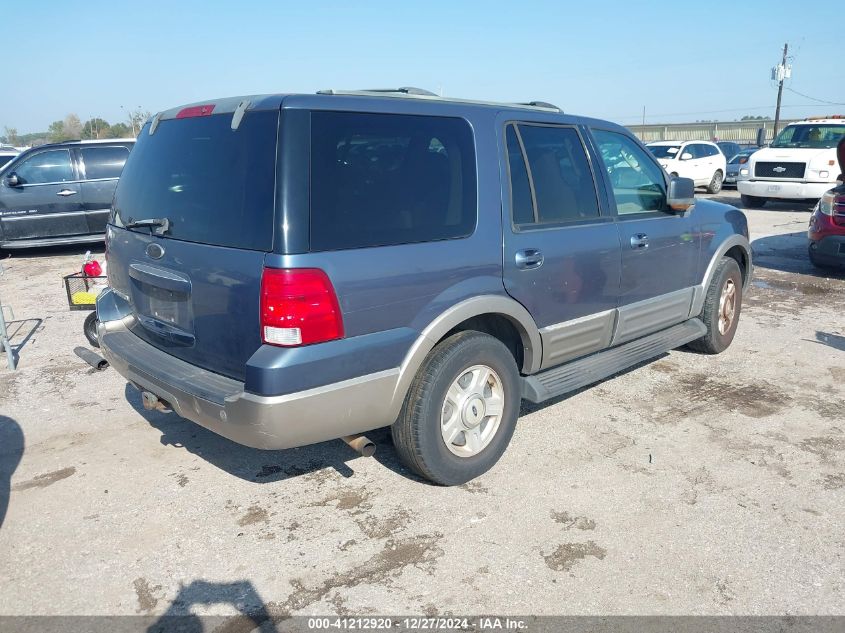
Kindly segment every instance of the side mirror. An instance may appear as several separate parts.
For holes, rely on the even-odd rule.
[[[688,160],[693,158],[692,154],[688,152],[681,153],[680,160]]]
[[[13,172],[5,177],[5,182],[7,186],[12,187],[17,187],[22,184],[19,178],[16,173]]]
[[[694,194],[694,180],[687,178],[677,177],[670,179],[667,194],[667,205],[674,211],[681,212],[685,211],[694,205],[695,201]]]

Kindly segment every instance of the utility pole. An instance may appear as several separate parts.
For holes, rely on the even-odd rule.
[[[777,66],[773,69],[772,77],[778,81],[778,91],[775,116],[773,135],[773,139],[777,137],[779,125],[782,94],[785,79],[791,76],[791,69],[786,65],[787,59],[788,43],[785,43],[783,50],[783,55],[781,64]]]
[[[642,125],[645,126],[645,116],[646,108],[644,104],[643,108],[642,121]]]

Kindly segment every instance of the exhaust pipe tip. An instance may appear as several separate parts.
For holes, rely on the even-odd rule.
[[[376,445],[364,435],[358,434],[359,435],[344,436],[341,439],[354,450],[365,457],[369,457],[373,456],[376,450]]]
[[[171,410],[169,406],[155,395],[147,391],[142,391],[142,401],[144,409],[147,410],[158,411],[166,413]]]
[[[109,367],[109,363],[106,359],[87,349],[82,347],[74,347],[74,353],[96,370],[101,371]]]

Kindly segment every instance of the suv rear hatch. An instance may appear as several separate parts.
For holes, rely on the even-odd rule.
[[[117,188],[107,236],[109,285],[128,301],[135,320],[131,331],[146,342],[186,362],[243,381],[246,361],[261,345],[259,321],[260,287],[265,254],[273,249],[277,141],[280,110],[278,100],[272,110],[243,110],[228,103],[207,104],[172,112],[144,127],[127,162]]]

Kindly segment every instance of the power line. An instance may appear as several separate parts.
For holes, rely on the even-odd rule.
[[[791,88],[787,87],[786,86],[786,90],[803,97],[811,100],[817,102],[829,105],[845,105],[845,103],[841,102],[834,102],[816,98],[799,92]]]

